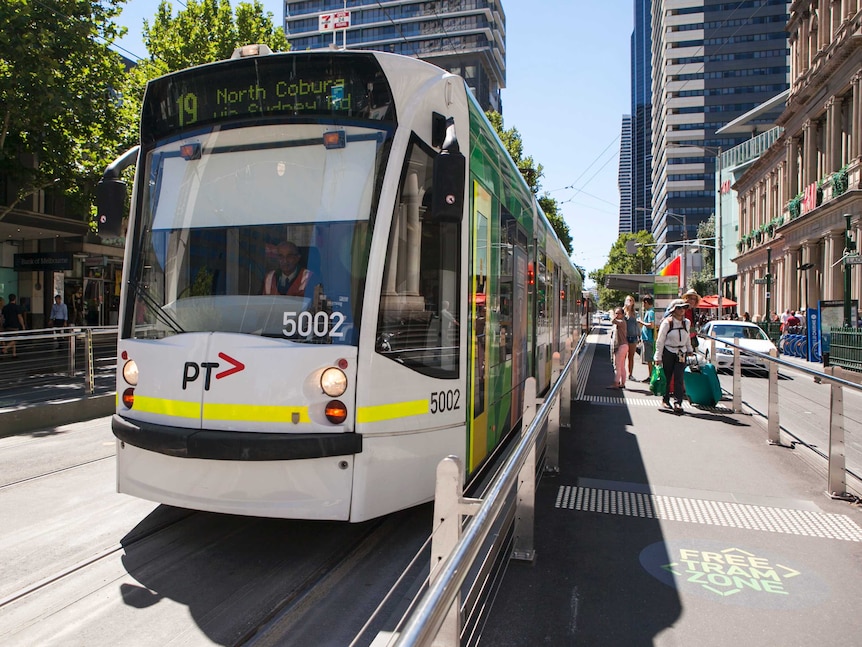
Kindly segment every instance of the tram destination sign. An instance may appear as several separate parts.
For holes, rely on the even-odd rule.
[[[185,131],[234,120],[294,116],[338,117],[395,121],[390,88],[381,68],[371,53],[355,53],[295,54],[285,53],[230,60],[194,68],[155,79],[148,84],[142,110],[141,135],[144,144]]]

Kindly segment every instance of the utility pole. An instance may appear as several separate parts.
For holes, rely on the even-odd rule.
[[[772,280],[771,269],[771,247],[767,247],[767,270],[765,278],[766,278],[766,317],[768,323],[772,321],[770,314],[771,312],[771,286]]]
[[[848,261],[851,254],[855,249],[855,244],[851,236],[851,214],[844,214],[846,222],[845,236],[844,261],[844,306],[843,327],[846,328],[852,327],[853,323],[851,320],[851,265]]]

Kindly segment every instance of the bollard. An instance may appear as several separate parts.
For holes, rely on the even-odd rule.
[[[92,331],[91,327],[86,329],[85,346],[85,393],[89,395],[93,394],[95,389],[94,380],[93,340]]]
[[[769,362],[768,395],[768,419],[767,423],[768,439],[768,443],[772,445],[780,445],[779,403],[778,384],[778,364],[775,362]],[[773,348],[769,350],[769,355],[775,359],[778,355],[778,350]]]
[[[434,506],[434,519],[431,546],[430,582],[434,582],[441,567],[460,539],[462,528],[462,515],[473,515],[482,501],[463,497],[465,474],[463,463],[457,456],[449,456],[438,463],[436,474],[436,484]],[[458,647],[460,640],[461,621],[460,614],[460,593],[458,593],[443,622],[433,644],[437,647]]]
[[[843,400],[843,387],[833,382],[830,386],[830,414],[829,437],[828,470],[828,484],[827,495],[834,499],[853,499],[846,490],[845,451]]]
[[[517,500],[513,544],[512,559],[531,561],[535,558],[534,541],[536,446],[533,444],[519,473],[517,489]],[[521,428],[522,434],[528,429],[534,418],[537,410],[536,391],[536,379],[530,376],[525,383],[525,393],[523,413]]]
[[[556,398],[552,404],[552,408],[549,414],[547,424],[546,449],[544,472],[549,473],[558,474],[560,470],[559,467],[559,440],[560,420],[561,398]],[[561,358],[559,352],[554,352],[551,384],[555,384],[559,377],[561,370]]]
[[[734,413],[742,413],[741,394],[741,364],[740,351],[738,347],[734,347],[733,352],[733,370],[732,391],[733,401],[732,405]]]

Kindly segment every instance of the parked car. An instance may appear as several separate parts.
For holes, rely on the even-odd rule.
[[[602,312],[601,317],[602,321],[609,321],[611,320],[611,316],[609,312]]]
[[[710,357],[711,339],[701,339],[698,352],[715,365],[717,369],[732,369],[734,348],[720,341],[725,340],[744,349],[766,354],[776,347],[763,330],[757,325],[751,322],[715,320],[708,322],[700,329],[700,334],[717,338],[715,344],[715,357]],[[759,357],[741,351],[740,358],[741,367],[763,370],[768,370],[768,362]]]

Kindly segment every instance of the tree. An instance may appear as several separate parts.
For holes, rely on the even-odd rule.
[[[697,291],[700,295],[717,294],[717,281],[715,277],[715,221],[714,215],[698,224],[697,237],[699,244],[698,251],[702,256],[702,269],[694,274],[689,282],[691,287]]]
[[[142,34],[148,53],[148,58],[129,71],[125,92],[127,111],[136,123],[147,80],[193,66],[229,58],[236,47],[249,44],[267,44],[273,52],[288,51],[290,47],[282,28],[274,25],[272,12],[264,12],[264,7],[260,0],[239,3],[233,12],[229,0],[189,0],[174,17],[170,2],[162,0],[152,21],[144,20]],[[136,139],[127,142],[127,148],[135,144]]]
[[[114,21],[123,0],[53,0],[49,3],[32,0],[7,0],[0,4],[0,28],[5,37],[0,62],[0,173],[15,192],[0,209],[0,219],[34,193],[45,190],[47,200],[60,199],[66,214],[87,218],[95,186],[106,165],[113,157],[124,134],[120,98],[116,91],[122,84],[124,70],[121,57],[106,47],[123,31]]]
[[[598,305],[599,309],[606,310],[614,306],[622,304],[627,292],[605,287],[605,278],[612,274],[640,274],[651,273],[653,265],[654,239],[650,232],[643,230],[635,234],[629,233],[621,234],[611,248],[606,264],[601,268],[590,273],[589,277],[595,281],[599,297]],[[627,242],[632,240],[638,244],[637,251],[633,254],[629,254],[626,248]]]
[[[486,115],[507,151],[512,158],[538,202],[568,254],[572,254],[572,239],[569,228],[559,211],[557,201],[546,192],[539,196],[541,189],[540,179],[543,175],[543,166],[534,162],[532,156],[524,157],[522,137],[516,128],[504,129],[502,115],[495,111],[488,111]]]

